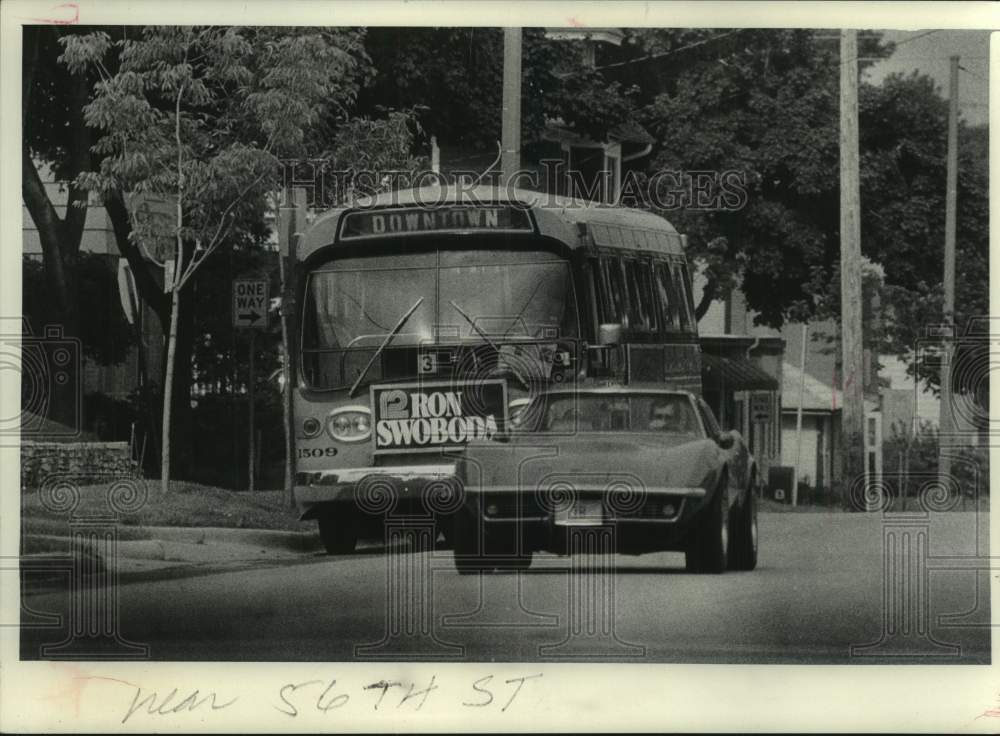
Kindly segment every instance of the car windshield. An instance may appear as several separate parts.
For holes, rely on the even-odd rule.
[[[689,397],[683,394],[632,394],[626,395],[581,393],[542,396],[522,409],[519,424],[522,429],[530,431],[558,433],[589,432],[629,432],[660,433],[684,440],[704,438],[704,434]]]

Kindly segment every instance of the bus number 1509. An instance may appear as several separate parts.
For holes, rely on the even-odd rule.
[[[337,449],[334,447],[327,447],[325,448],[299,448],[297,455],[299,459],[311,458],[332,457],[337,454]]]

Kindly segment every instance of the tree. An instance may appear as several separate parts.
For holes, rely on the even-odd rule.
[[[641,118],[659,140],[651,170],[740,171],[746,180],[748,197],[742,209],[709,211],[688,207],[663,213],[690,235],[690,255],[709,264],[707,294],[723,296],[734,272],[740,272],[749,307],[758,313],[758,322],[779,328],[786,320],[839,318],[838,236],[837,75],[840,63],[834,46],[810,31],[766,30],[675,32],[650,30],[633,33],[627,54],[639,61],[621,68],[642,70],[651,83],[640,85]],[[885,272],[881,295],[883,324],[877,348],[903,358],[929,386],[937,383],[937,366],[917,363],[914,349],[927,325],[940,324],[947,103],[928,76],[890,76],[879,85],[859,85],[863,254]],[[985,129],[974,130],[961,126],[960,137],[957,293],[963,294],[955,319],[961,331],[970,316],[987,314],[988,221]],[[862,35],[859,55],[867,60],[887,55],[892,49],[874,33]],[[729,246],[720,252],[719,237]],[[659,64],[663,73],[650,73]]]
[[[22,198],[38,233],[43,255],[38,274],[34,263],[26,260],[22,271],[24,278],[24,314],[37,323],[61,326],[65,337],[81,339],[84,356],[100,361],[120,362],[130,338],[117,322],[113,330],[100,329],[98,312],[80,310],[80,298],[87,300],[106,273],[103,264],[81,257],[80,251],[89,203],[87,190],[71,183],[67,188],[65,213],[61,214],[47,193],[36,163],[44,162],[60,181],[71,181],[91,167],[91,133],[83,121],[82,109],[87,100],[92,79],[85,74],[74,74],[56,61],[62,37],[82,32],[75,28],[50,26],[25,26],[23,31],[22,122]],[[49,418],[67,423],[73,421],[80,384],[72,382],[52,385]],[[124,345],[114,345],[112,338],[124,339]]]
[[[134,329],[125,319],[118,294],[116,262],[106,255],[80,252],[76,257],[75,269],[78,336],[80,340],[83,356],[101,365],[121,364],[127,357],[133,341]],[[29,318],[29,323],[37,325],[54,323],[51,313],[52,305],[45,266],[32,257],[24,257],[22,270],[23,315]]]
[[[377,73],[359,96],[359,111],[372,116],[387,108],[416,110],[422,128],[439,140],[471,153],[482,152],[492,157],[501,134],[500,125],[503,44],[501,28],[413,28],[374,27],[368,30],[365,45]],[[539,141],[549,121],[558,120],[574,131],[603,141],[610,129],[626,120],[632,112],[631,98],[632,87],[607,78],[599,71],[586,68],[581,43],[547,39],[544,29],[528,28],[523,30],[522,141],[526,147]]]
[[[838,62],[835,46],[821,42],[811,31],[771,30],[726,34],[720,43],[706,42],[690,50],[699,56],[684,69],[674,70],[661,85],[665,86],[643,110],[642,118],[661,143],[651,162],[653,170],[739,172],[747,192],[745,204],[737,209],[701,209],[690,206],[664,213],[690,235],[691,256],[702,257],[713,237],[724,236],[729,244],[727,260],[742,269],[742,286],[750,307],[759,313],[759,322],[779,327],[793,310],[811,309],[815,289],[826,282],[838,252],[837,146]],[[866,57],[886,54],[875,38],[867,40]],[[654,33],[647,46],[663,43],[662,33]],[[663,63],[676,64],[675,55],[667,55]],[[691,47],[698,39],[677,48]]]
[[[331,106],[350,103],[356,92],[356,54],[361,34],[355,31],[326,31],[309,29],[160,27],[143,29],[139,37],[120,41],[120,68],[114,73],[102,63],[114,41],[104,32],[64,37],[64,58],[71,72],[95,69],[101,78],[84,113],[87,125],[105,133],[94,148],[103,157],[98,171],[82,173],[76,184],[126,201],[145,192],[171,198],[175,205],[173,272],[164,282],[171,302],[164,389],[161,455],[161,488],[166,493],[170,477],[170,438],[173,380],[182,290],[199,268],[222,244],[251,234],[252,226],[263,218],[266,195],[279,189],[281,173],[280,156],[298,156]],[[150,233],[134,227],[132,237],[148,251]]]

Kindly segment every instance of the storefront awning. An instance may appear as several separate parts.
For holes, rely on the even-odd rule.
[[[777,380],[761,369],[746,360],[725,357],[708,353],[702,353],[702,373],[703,385],[706,390],[743,391],[747,390],[776,391],[780,388]]]

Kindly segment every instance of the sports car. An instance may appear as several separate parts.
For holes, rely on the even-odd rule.
[[[530,565],[533,551],[545,550],[567,555],[593,544],[580,541],[587,528],[605,530],[599,549],[627,554],[667,550],[684,551],[687,570],[700,573],[720,573],[727,569],[750,570],[756,566],[758,550],[756,495],[758,474],[755,462],[739,432],[721,430],[708,404],[690,392],[628,385],[549,390],[518,406],[511,416],[512,431],[492,441],[471,443],[456,466],[456,477],[463,486],[464,502],[456,517],[453,530],[455,565],[461,574],[490,569],[520,569]]]

